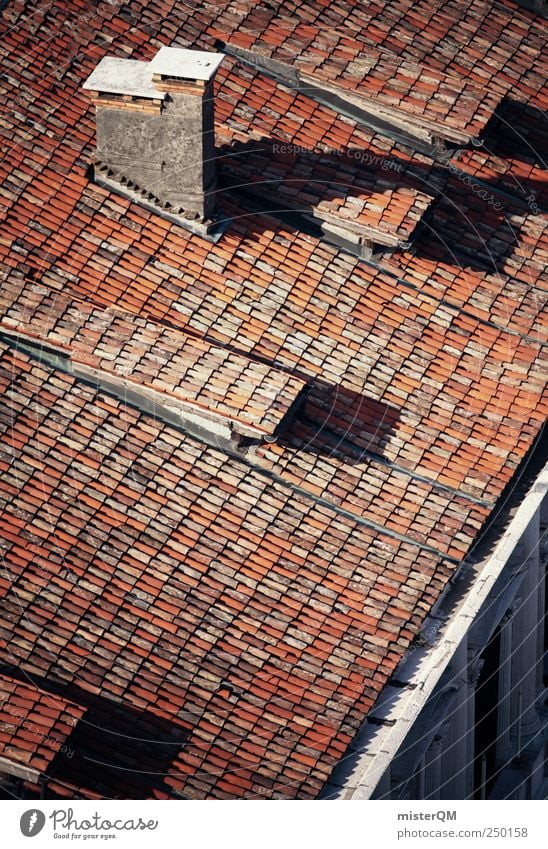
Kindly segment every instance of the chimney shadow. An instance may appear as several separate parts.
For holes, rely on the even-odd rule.
[[[318,183],[318,200],[333,199],[339,196],[333,189],[329,178],[337,172],[337,182],[344,184],[346,174],[348,178],[348,196],[360,193],[351,186],[352,179],[360,176],[367,181],[367,174],[374,174],[374,180],[381,176],[386,184],[381,188],[387,191],[404,187],[425,191],[421,181],[406,171],[410,163],[393,156],[376,155],[369,150],[356,148],[319,150],[306,147],[272,135],[243,141],[234,139],[216,145],[217,163],[222,174],[223,166],[228,169],[232,163],[238,166],[238,160],[243,160],[244,167],[249,165],[250,157],[259,164],[266,166],[280,166],[280,176],[291,168],[295,168],[294,179],[310,192],[311,183]],[[256,179],[250,186],[263,182],[261,172],[257,170]],[[274,189],[281,180],[275,180],[270,187]],[[310,181],[310,172],[314,168],[314,180]],[[222,137],[222,126],[217,133]]]
[[[219,187],[216,194],[221,202],[224,194],[235,196],[246,206],[279,218],[286,224],[320,238],[326,237],[318,223],[310,223],[313,216],[321,217],[321,212],[315,212],[315,204],[301,199],[333,200],[342,193],[331,185],[333,181],[344,186],[346,177],[349,186],[343,198],[363,197],[364,191],[352,185],[353,178],[361,175],[366,182],[373,168],[372,193],[378,178],[382,181],[380,191],[385,194],[404,187],[432,195],[433,201],[418,223],[410,239],[410,248],[416,256],[474,270],[495,270],[499,257],[495,246],[504,241],[505,257],[516,243],[517,235],[506,221],[507,211],[483,180],[481,185],[450,170],[441,162],[426,163],[373,154],[370,150],[351,148],[342,153],[308,150],[279,138],[263,137],[259,140],[233,141],[218,145],[217,152]],[[286,181],[286,195],[291,198],[300,191],[299,204],[289,208],[278,187]],[[394,248],[380,246],[372,259],[382,262],[383,256],[389,257]],[[238,179],[238,161],[242,161],[242,178]],[[340,218],[342,228],[350,219]],[[261,184],[265,191],[261,197]]]
[[[102,798],[141,799],[153,797],[154,793],[171,794],[171,788],[164,784],[163,779],[180,750],[187,740],[189,731],[183,727],[146,710],[140,710],[91,693],[73,684],[54,683],[49,680],[25,673],[16,666],[2,663],[0,672],[24,683],[30,682],[45,691],[81,705],[87,710],[57,753],[48,770],[44,798],[64,798],[54,788],[48,789],[51,784],[60,783],[69,794],[73,787],[73,798],[80,798],[78,788],[84,788]]]

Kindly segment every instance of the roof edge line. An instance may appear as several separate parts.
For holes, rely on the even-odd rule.
[[[548,461],[536,476],[501,536],[485,559],[483,567],[474,566],[475,575],[458,610],[437,630],[435,643],[422,648],[418,647],[413,655],[413,670],[408,682],[417,686],[402,689],[397,708],[391,703],[390,711],[397,710],[399,714],[391,726],[376,727],[374,751],[367,751],[371,740],[370,725],[366,717],[350,749],[350,754],[343,757],[319,798],[365,800],[371,798],[386,769],[395,756],[425,704],[432,694],[442,675],[509,560],[516,545],[548,492]],[[436,604],[438,610],[451,591],[458,592],[451,582]],[[357,757],[357,766],[345,765],[344,760]],[[426,670],[425,677],[420,671]]]
[[[255,53],[251,50],[219,40],[215,43],[229,56],[291,90],[309,97],[321,105],[353,121],[358,125],[379,132],[399,144],[409,147],[430,157],[438,147],[430,129],[418,128],[415,120],[410,122],[411,127],[418,132],[408,132],[402,127],[391,121],[391,116],[386,114],[381,115],[368,112],[366,108],[355,103],[348,95],[345,89],[337,89],[328,85],[318,85],[286,63]],[[464,141],[458,138],[454,143]],[[408,113],[403,113],[406,118]]]
[[[189,432],[199,438],[210,436],[205,441],[223,449],[233,441],[243,436],[272,442],[283,422],[278,423],[273,427],[209,406],[204,402],[166,388],[157,388],[128,374],[122,375],[111,372],[93,363],[93,358],[88,362],[66,345],[29,333],[19,325],[15,328],[7,327],[0,322],[0,339],[49,367],[63,372],[70,376],[137,408],[144,413],[160,417],[169,424],[188,428]],[[295,412],[304,399],[307,383],[293,376],[298,390],[291,405],[291,413]],[[271,366],[273,372],[278,370]]]

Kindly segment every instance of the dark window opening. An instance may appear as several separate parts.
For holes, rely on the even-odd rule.
[[[484,664],[480,674],[475,694],[474,766],[474,799],[488,798],[496,779],[496,744],[498,732],[497,721],[497,715],[499,684],[500,648],[500,625],[494,633],[481,655]]]

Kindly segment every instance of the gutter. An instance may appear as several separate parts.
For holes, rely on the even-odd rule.
[[[398,668],[392,681],[387,684],[374,707],[362,725],[344,757],[336,767],[319,798],[334,800],[369,800],[430,697],[458,647],[474,622],[480,610],[508,562],[524,531],[539,508],[548,491],[548,461],[541,469],[543,441],[541,437],[526,466],[527,485],[525,491],[519,481],[512,493],[507,509],[509,521],[503,529],[498,521],[478,544],[474,559],[465,560],[423,624],[424,643],[410,648]]]

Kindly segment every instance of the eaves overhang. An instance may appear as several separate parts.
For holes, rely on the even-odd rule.
[[[528,484],[526,489],[519,479],[489,530],[482,539],[475,554],[465,559],[422,626],[424,640],[406,655],[374,707],[362,725],[348,751],[336,767],[320,798],[330,800],[367,800],[372,798],[377,786],[427,703],[463,639],[475,621],[483,605],[502,573],[529,523],[548,493],[548,462],[542,467],[542,435],[521,471]]]

